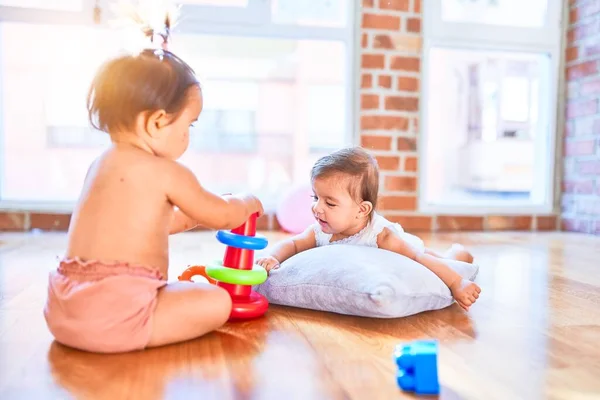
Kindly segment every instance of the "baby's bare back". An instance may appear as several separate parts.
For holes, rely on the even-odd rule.
[[[78,257],[84,260],[116,261],[133,263],[158,268],[167,276],[169,227],[173,216],[173,206],[169,203],[166,192],[164,169],[160,169],[164,161],[160,158],[136,149],[113,147],[96,160],[89,169],[78,205],[73,213],[69,233],[67,257]]]

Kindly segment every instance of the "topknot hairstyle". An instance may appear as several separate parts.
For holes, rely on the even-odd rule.
[[[113,6],[113,9],[116,14],[122,16],[121,20],[127,25],[132,25],[144,35],[148,39],[152,45],[155,45],[155,38],[158,36],[161,40],[160,46],[163,50],[167,50],[171,36],[171,29],[175,26],[179,12],[179,7],[161,5],[159,0],[140,0],[140,4],[137,8],[129,3],[119,3]]]
[[[88,91],[87,106],[90,123],[96,128],[111,134],[121,129],[131,129],[139,113],[150,112],[162,109],[175,118],[184,110],[187,101],[188,89],[199,84],[194,71],[187,63],[167,49],[175,17],[173,11],[166,11],[161,26],[155,27],[142,17],[139,12],[130,8],[123,11],[150,41],[153,46],[157,37],[163,40],[159,48],[146,48],[138,54],[122,55],[108,61],[101,66],[95,76]]]
[[[340,174],[352,178],[348,180],[348,190],[352,197],[358,202],[367,201],[371,202],[374,210],[377,206],[379,186],[379,174],[377,162],[373,156],[368,153],[361,147],[352,147],[339,150],[321,158],[315,163],[311,171],[311,180],[315,180],[321,178],[328,178]]]

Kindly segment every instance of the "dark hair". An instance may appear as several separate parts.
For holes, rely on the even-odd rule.
[[[314,179],[330,177],[336,174],[344,174],[354,179],[349,179],[348,191],[357,202],[364,201],[368,201],[372,203],[374,210],[377,205],[379,186],[379,174],[377,162],[374,157],[360,147],[351,147],[342,149],[321,158],[313,166],[311,172],[311,178],[314,182]]]
[[[131,127],[139,113],[146,111],[152,111],[163,109],[168,113],[176,116],[184,109],[187,97],[187,91],[192,85],[197,85],[198,81],[192,68],[177,56],[166,50],[147,49],[135,56],[127,55],[110,60],[101,67],[93,80],[88,94],[87,105],[90,122],[95,128],[109,133],[117,129],[127,129]]]

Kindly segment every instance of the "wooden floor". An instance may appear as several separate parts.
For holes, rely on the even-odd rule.
[[[433,248],[443,248],[453,241],[465,243],[472,249],[481,267],[478,280],[483,290],[480,300],[467,315],[456,305],[446,309],[397,320],[381,320],[351,317],[273,306],[265,317],[254,321],[227,325],[219,331],[197,340],[142,352],[107,356],[79,352],[56,344],[46,329],[42,314],[46,291],[47,272],[55,266],[65,244],[64,234],[2,235],[0,249],[0,399],[180,399],[383,399],[410,398],[397,389],[391,355],[395,345],[406,340],[431,337],[440,339],[439,372],[443,389],[440,398],[457,399],[600,399],[600,238],[570,234],[470,233],[426,238]],[[222,256],[223,248],[210,233],[194,233],[172,237],[173,278],[187,265]]]

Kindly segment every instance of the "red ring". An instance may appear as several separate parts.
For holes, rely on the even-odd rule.
[[[256,292],[252,291],[249,296],[242,297],[238,296],[232,297],[233,305],[229,320],[240,320],[256,318],[265,314],[268,308],[269,304],[266,298],[262,295]]]

